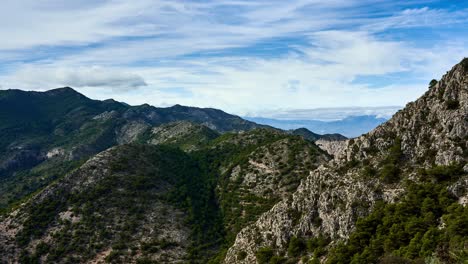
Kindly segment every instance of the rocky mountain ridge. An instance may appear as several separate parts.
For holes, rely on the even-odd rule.
[[[295,237],[311,238],[321,236],[329,237],[334,241],[347,240],[355,229],[357,220],[369,214],[378,202],[395,203],[405,196],[407,188],[403,182],[408,181],[422,182],[434,170],[445,176],[453,166],[457,167],[456,176],[446,187],[458,201],[463,201],[468,191],[468,169],[467,162],[468,126],[468,59],[464,59],[461,63],[456,65],[438,82],[432,82],[429,90],[419,99],[409,104],[388,121],[369,133],[341,144],[341,148],[334,152],[335,158],[327,164],[310,173],[301,183],[290,199],[283,200],[259,218],[256,223],[243,229],[238,235],[234,244],[227,253],[225,263],[254,263],[265,249],[269,249],[270,259],[277,253],[279,258],[295,258],[286,252],[291,239]],[[342,263],[322,255],[307,255],[307,260],[331,263]],[[451,261],[449,257],[442,262]]]

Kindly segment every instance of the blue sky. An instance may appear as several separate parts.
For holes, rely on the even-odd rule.
[[[382,111],[380,115],[388,115],[396,109],[417,98],[425,91],[430,80],[439,78],[453,65],[468,55],[468,0],[431,1],[305,0],[276,1],[272,0],[199,0],[195,1],[117,0],[78,0],[74,1],[44,0],[4,0],[0,5],[0,89],[44,90],[64,86],[70,86],[90,97],[100,99],[112,98],[132,104],[148,103],[159,107],[177,104],[219,108],[238,115],[272,116],[276,113],[291,114],[310,109],[323,108],[362,109],[364,113]]]

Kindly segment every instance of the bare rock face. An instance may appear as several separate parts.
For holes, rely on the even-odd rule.
[[[116,118],[120,115],[119,114],[117,111],[113,110],[111,111],[105,111],[102,113],[97,115],[92,119],[95,120],[106,121],[111,119]]]
[[[207,144],[211,140],[216,138],[221,134],[203,125],[185,121],[177,121],[151,128],[150,133],[147,134],[144,140],[146,143],[154,145],[166,144],[180,147],[183,151],[194,151]]]
[[[420,99],[410,103],[402,110],[397,113],[387,122],[367,134],[357,138],[350,145],[338,158],[342,160],[363,159],[374,151],[381,152],[391,143],[391,139],[398,137],[402,140],[402,148],[406,155],[411,158],[412,163],[417,164],[423,161],[427,164],[433,161],[440,165],[447,165],[453,162],[461,162],[465,160],[468,144],[468,93],[467,70],[462,63],[457,65],[438,82],[429,89]]]
[[[121,127],[117,132],[117,138],[116,140],[118,144],[125,144],[133,142],[145,131],[150,127],[150,125],[144,122],[140,121],[130,121]]]
[[[347,141],[345,140],[332,140],[324,139],[320,139],[315,142],[320,148],[324,150],[328,153],[333,156],[338,156],[343,151],[344,151],[347,145]]]
[[[462,63],[458,64],[418,100],[409,104],[388,121],[367,134],[337,144],[328,142],[316,142],[336,157],[328,164],[313,171],[301,183],[291,198],[284,199],[263,215],[253,224],[243,229],[237,236],[234,244],[227,252],[225,263],[256,263],[255,253],[262,247],[271,247],[280,252],[285,252],[289,239],[293,236],[313,237],[323,233],[335,240],[344,239],[353,231],[357,219],[368,214],[377,201],[396,202],[404,191],[398,183],[387,184],[377,177],[362,177],[365,167],[377,167],[382,160],[389,155],[390,149],[397,144],[403,158],[401,169],[406,177],[414,177],[415,170],[433,165],[467,164],[468,137],[468,59],[464,59]],[[466,204],[466,180],[462,180],[449,189],[460,198],[460,203]],[[354,164],[368,164],[356,167]]]

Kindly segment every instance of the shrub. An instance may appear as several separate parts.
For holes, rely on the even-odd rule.
[[[386,158],[382,161],[380,170],[379,175],[382,180],[386,183],[394,183],[399,180],[399,176],[400,170],[398,168],[403,156],[403,153],[401,147],[401,139],[397,137],[394,143],[390,148],[389,152]]]
[[[320,264],[320,260],[318,258],[314,257],[315,258],[310,259],[308,263],[309,264]]]
[[[281,264],[286,263],[286,258],[281,256],[273,256],[270,260],[270,262],[268,263],[273,264]]]
[[[247,257],[247,253],[244,251],[240,251],[237,256],[237,260],[243,260]]]
[[[399,179],[399,169],[393,164],[385,164],[382,168],[380,172],[380,178],[386,183],[394,183],[398,181]]]
[[[259,264],[265,264],[269,263],[270,259],[274,256],[274,253],[272,249],[268,247],[263,247],[265,248],[260,248],[255,255]]]
[[[454,99],[448,99],[446,102],[446,106],[447,110],[454,110],[459,108],[459,101]]]
[[[443,166],[435,166],[431,168],[422,171],[421,174],[435,179],[438,181],[448,181],[453,179],[457,176],[463,174],[463,169],[462,165],[458,164],[451,164],[453,165]]]
[[[465,71],[468,70],[468,58],[464,58],[461,62],[461,64]]]
[[[297,257],[301,255],[305,250],[306,249],[306,245],[303,239],[296,237],[292,237],[289,242],[288,249],[288,255],[295,257]]]
[[[364,177],[365,178],[371,178],[376,174],[376,170],[372,167],[368,165],[363,168],[362,174]]]
[[[432,79],[429,84],[430,87],[432,87],[438,83],[438,81],[434,79]]]

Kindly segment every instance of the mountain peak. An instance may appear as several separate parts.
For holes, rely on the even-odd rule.
[[[59,88],[53,89],[46,91],[42,92],[43,95],[51,97],[69,97],[79,99],[92,100],[87,97],[74,89],[70,87],[63,87]]]
[[[67,86],[68,87],[62,87],[49,90],[44,92],[44,93],[48,94],[52,94],[56,95],[61,94],[76,94],[83,95],[77,91],[76,90],[72,88]]]
[[[463,67],[464,71],[468,71],[468,58],[465,57],[459,64]]]

